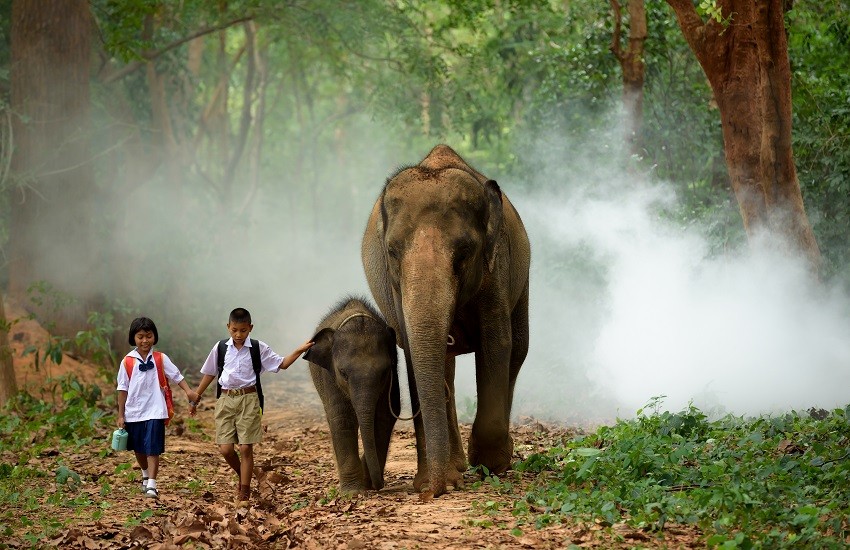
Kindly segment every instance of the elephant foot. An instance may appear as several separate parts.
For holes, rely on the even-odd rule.
[[[461,453],[459,456],[451,456],[450,463],[458,473],[463,474],[468,468],[468,463],[465,455]]]
[[[382,489],[384,486],[384,481],[382,478],[380,481],[380,486],[374,486],[374,485],[371,481],[371,479],[370,479],[366,481],[366,489],[369,490],[374,490],[376,491]]]
[[[420,469],[414,477],[414,490],[428,496],[433,497],[439,496],[447,492],[449,486],[455,489],[461,489],[465,487],[464,479],[462,474],[466,470],[460,471],[453,468],[448,468],[444,480],[435,480],[436,482],[431,481],[429,473],[427,469]]]
[[[487,468],[491,474],[499,475],[510,469],[513,452],[513,440],[508,434],[503,443],[498,445],[485,446],[478,443],[474,436],[470,437],[469,446],[469,463],[474,466],[477,465],[482,465]]]
[[[367,491],[367,487],[362,483],[356,482],[358,483],[348,483],[340,484],[339,489],[340,494],[346,496],[352,496],[358,494],[363,493]]]
[[[417,492],[421,491],[423,486],[427,484],[429,477],[427,470],[424,471],[420,468],[415,475],[413,483],[414,490]]]

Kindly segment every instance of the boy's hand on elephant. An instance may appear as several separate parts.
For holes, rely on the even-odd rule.
[[[316,342],[310,341],[308,340],[296,349],[296,352],[300,355],[302,354],[311,348],[315,343]]]

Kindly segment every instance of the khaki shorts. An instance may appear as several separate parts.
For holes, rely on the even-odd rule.
[[[262,414],[257,393],[251,393],[240,395],[232,395],[222,394],[216,403],[215,410],[216,444],[258,444],[262,439],[261,418]]]

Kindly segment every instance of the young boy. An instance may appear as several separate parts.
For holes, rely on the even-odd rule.
[[[159,495],[156,480],[159,468],[159,456],[164,452],[165,438],[165,421],[168,417],[167,404],[160,385],[156,353],[153,348],[158,341],[158,331],[153,321],[145,316],[133,320],[129,329],[129,344],[135,348],[127,354],[120,364],[117,377],[118,425],[129,433],[127,449],[133,451],[142,472],[142,490],[146,497],[157,499]],[[164,352],[161,356],[161,364],[165,377],[177,383],[191,401],[200,398],[189,387],[179,370]]]
[[[227,328],[231,337],[226,343],[222,368],[219,372],[219,343],[214,346],[201,369],[202,377],[196,391],[198,400],[212,381],[217,377],[221,391],[215,407],[216,442],[226,462],[236,473],[239,478],[237,506],[247,506],[250,495],[250,487],[254,466],[253,445],[260,442],[262,438],[260,401],[257,390],[257,375],[254,370],[252,358],[252,347],[255,342],[259,348],[261,371],[274,372],[287,368],[314,344],[308,340],[285,357],[278,356],[265,342],[248,339],[253,327],[250,314],[245,308],[236,308],[230,314]],[[198,401],[190,403],[190,414],[194,416]],[[234,448],[238,443],[239,449],[238,455]]]

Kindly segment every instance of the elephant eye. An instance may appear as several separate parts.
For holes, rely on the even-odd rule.
[[[456,244],[455,249],[455,262],[460,263],[464,261],[474,255],[475,249],[475,245],[467,240],[465,240]]]
[[[387,246],[387,253],[394,261],[398,261],[401,258],[400,247],[397,243],[392,243]]]

